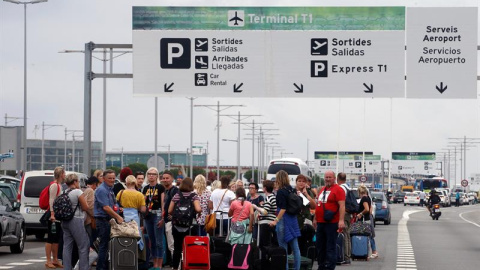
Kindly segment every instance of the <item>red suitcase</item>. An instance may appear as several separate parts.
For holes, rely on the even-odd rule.
[[[194,269],[210,269],[210,255],[209,238],[205,236],[187,236],[184,238],[183,247],[182,264],[183,270]]]

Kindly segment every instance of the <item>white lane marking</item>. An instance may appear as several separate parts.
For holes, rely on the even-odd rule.
[[[28,262],[46,262],[46,260],[38,259],[31,259],[27,260],[24,261]]]
[[[6,264],[8,265],[19,266],[31,265],[32,263],[15,262],[11,263]]]
[[[402,219],[399,221],[398,226],[397,251],[397,257],[396,270],[416,270],[416,264],[415,257],[411,243],[409,234],[407,224],[409,217],[409,215],[418,212],[425,211],[423,210],[408,210],[403,212]]]
[[[14,267],[12,266],[0,266],[0,269],[11,269]]]
[[[480,227],[480,225],[472,221],[468,220],[467,219],[463,217],[463,213],[464,214],[472,212],[476,212],[478,210],[474,210],[472,211],[464,212],[460,214],[459,213],[459,217],[465,221],[478,227]]]

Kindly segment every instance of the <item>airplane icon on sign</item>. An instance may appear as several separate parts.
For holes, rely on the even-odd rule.
[[[195,38],[195,51],[208,51],[208,38]]]
[[[202,40],[197,39],[198,44],[197,42],[196,47],[200,47],[207,43],[209,41],[207,40],[206,40],[202,42]]]
[[[237,11],[235,11],[235,16],[228,21],[234,21],[234,25],[239,25],[238,22],[239,21],[244,22],[242,21],[244,20],[239,17],[238,16]]]
[[[312,48],[315,50],[317,50],[321,47],[327,44],[327,42],[323,42],[321,43],[315,40],[315,42],[314,40],[315,46]]]
[[[195,56],[195,68],[198,69],[207,69],[208,67],[208,63],[209,61],[208,56]]]
[[[198,57],[200,58],[196,59],[196,63],[203,65],[207,65],[208,64],[203,61],[203,57]]]
[[[328,39],[324,38],[312,38],[310,43],[311,47],[311,55],[328,55]]]

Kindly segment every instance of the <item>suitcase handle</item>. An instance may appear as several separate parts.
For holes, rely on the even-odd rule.
[[[207,244],[202,242],[203,243],[193,243],[187,244],[187,247],[192,246],[209,246]]]

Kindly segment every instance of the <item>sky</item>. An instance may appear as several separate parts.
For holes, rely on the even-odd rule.
[[[448,138],[479,138],[479,103],[477,99],[464,99],[344,98],[199,98],[194,100],[194,105],[215,105],[218,100],[223,105],[242,105],[246,107],[225,109],[224,114],[259,114],[263,116],[249,118],[259,122],[272,123],[264,128],[275,129],[273,138],[288,156],[311,160],[315,151],[371,151],[388,159],[391,152],[437,152],[448,146]],[[41,138],[41,125],[43,120],[47,124],[63,125],[70,130],[83,130],[83,89],[84,55],[80,53],[58,53],[64,50],[83,50],[86,42],[132,44],[131,6],[292,6],[292,1],[180,1],[72,0],[68,1],[50,0],[44,3],[27,6],[28,88],[28,138]],[[133,81],[129,79],[108,79],[107,84],[107,152],[124,147],[124,151],[154,151],[154,97],[133,97]],[[23,6],[0,1],[0,116],[23,117]],[[159,127],[158,144],[162,146],[170,145],[172,151],[185,151],[190,146],[190,100],[186,98],[159,98]],[[209,141],[209,164],[216,164],[216,113],[206,108],[196,107],[194,111],[194,143]],[[362,1],[361,6],[462,7],[478,7],[478,1],[438,1]],[[99,142],[102,138],[102,79],[94,79],[92,86],[92,139]],[[220,165],[236,165],[236,146],[235,142],[221,141],[220,146]],[[241,165],[252,166],[252,141],[243,139],[252,134],[243,126],[241,145]],[[237,126],[235,120],[221,116],[220,138],[234,140],[237,136]],[[467,175],[480,172],[480,146],[467,151]],[[114,73],[132,73],[132,57],[130,53],[114,59]],[[45,139],[64,139],[64,128],[54,127],[45,131]],[[357,6],[359,1],[321,1],[321,6]],[[295,6],[318,6],[319,1],[295,0]],[[93,70],[99,74],[102,70],[102,61],[93,59]],[[9,125],[23,125],[23,120],[12,121]],[[159,146],[159,151],[167,149]]]

